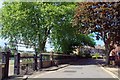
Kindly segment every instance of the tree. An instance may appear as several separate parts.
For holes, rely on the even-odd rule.
[[[84,32],[85,33],[90,33],[94,32],[97,36],[96,37],[97,40],[102,39],[104,41],[107,54],[107,58],[108,56],[109,51],[110,53],[110,43],[113,42],[113,43],[120,42],[120,36],[119,38],[120,30],[120,17],[119,15],[120,11],[118,9],[120,8],[119,5],[120,7],[120,2],[97,2],[95,3],[89,2],[87,3],[78,3],[78,7],[76,11],[74,23],[74,26],[80,30],[81,28]]]
[[[65,3],[60,3],[62,4],[58,6],[60,6],[59,11],[63,11],[61,12],[63,13],[57,16],[56,17],[55,19],[57,22],[55,26],[56,27],[53,27],[51,32],[52,32],[51,38],[52,36],[51,40],[52,38],[52,42],[55,48],[55,51],[57,51],[65,53],[69,53],[70,51],[69,46],[70,48],[69,44],[70,45],[72,38],[73,40],[74,34],[74,29],[72,27],[72,21],[74,13],[75,8],[75,4],[73,3],[66,3],[67,6],[65,6]]]
[[[45,34],[45,32],[44,32],[46,27],[42,28],[42,25],[39,24],[41,23],[40,20],[41,20],[40,17],[41,17],[40,12],[41,12],[43,11],[39,8],[42,6],[42,3],[28,3],[24,2],[26,3],[21,2],[17,3],[13,2],[11,3],[5,3],[2,9],[2,17],[1,15],[2,23],[2,36],[5,38],[7,38],[11,41],[9,42],[14,42],[16,41],[18,43],[24,42],[23,43],[28,46],[33,46],[36,52],[37,48],[39,51],[44,50],[45,40],[46,40],[44,35],[44,37],[41,36]],[[42,30],[43,32],[43,33],[41,32]],[[41,46],[42,45],[44,46]]]
[[[66,2],[67,6],[63,6],[66,4],[64,3],[63,5],[63,2],[60,6],[60,10],[58,11],[65,11],[61,13],[63,14],[58,15],[61,17],[56,16],[58,17],[54,18],[56,19],[57,23],[55,27],[53,27],[51,33],[53,34],[51,35],[52,39],[51,37],[54,47],[55,47],[55,51],[57,51],[69,54],[73,52],[71,51],[73,51],[75,46],[79,46],[86,45],[94,46],[95,44],[94,40],[91,39],[90,36],[86,35],[80,34],[75,30],[77,29],[73,27],[72,24],[74,16],[75,8],[76,10],[76,5],[74,3],[70,4],[72,3],[67,3]]]
[[[26,45],[28,47],[32,47],[35,49],[35,53],[38,54],[38,52],[44,52],[47,38],[50,38],[52,43],[55,47],[55,50],[58,51],[66,53],[70,53],[73,49],[73,46],[88,45],[94,45],[94,43],[92,39],[88,36],[87,35],[79,34],[76,30],[72,25],[73,15],[74,17],[74,11],[76,7],[75,3],[61,3],[59,2],[55,3],[29,2],[31,3],[23,2],[5,2],[3,7],[2,8],[1,18],[2,28],[2,37],[6,39],[6,38],[10,40],[10,43],[14,43],[17,44],[22,43]],[[12,44],[11,46],[13,46]]]
[[[62,29],[62,33],[65,28],[67,29],[67,27],[63,28],[63,26],[68,26],[67,21],[67,20],[71,18],[71,14],[70,16],[69,14],[75,5],[76,4],[68,3],[50,3],[32,2],[29,3],[25,2],[5,2],[3,8],[2,6],[1,21],[3,27],[2,28],[2,37],[6,39],[7,37],[10,41],[10,43],[15,43],[17,44],[22,43],[29,47],[34,47],[36,53],[41,52],[45,51],[44,50],[47,38],[50,37],[53,41],[56,35],[57,36],[58,36],[57,33],[61,33],[57,30]],[[67,18],[66,22],[64,22],[63,18]],[[57,31],[59,32],[54,32]],[[61,26],[62,28],[60,28]],[[50,35],[51,33],[51,37]]]

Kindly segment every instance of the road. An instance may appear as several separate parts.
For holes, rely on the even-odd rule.
[[[71,62],[70,65],[66,67],[55,71],[51,71],[39,74],[39,73],[35,75],[30,76],[30,78],[111,78],[115,77],[113,76],[104,70],[99,66],[98,67],[97,63],[103,63],[99,60],[87,59],[81,59],[76,62]]]

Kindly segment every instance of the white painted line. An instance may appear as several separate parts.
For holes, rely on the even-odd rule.
[[[113,78],[118,78],[118,80],[120,80],[118,77],[119,76],[117,76],[111,72],[102,67],[99,67],[102,69],[111,75],[112,75]]]

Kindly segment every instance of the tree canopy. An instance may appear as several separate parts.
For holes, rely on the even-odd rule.
[[[78,32],[83,31],[83,33],[93,33],[93,32],[97,35],[96,38],[97,40],[101,39],[105,43],[106,55],[107,58],[106,59],[107,65],[109,61],[109,60],[108,56],[110,51],[111,51],[112,47],[114,44],[115,43],[120,44],[120,35],[119,37],[120,31],[120,2],[88,2],[84,3],[78,3],[78,8],[76,9],[76,13],[74,19],[74,28],[75,26],[78,30]]]
[[[1,22],[2,26],[1,31],[1,36],[6,39],[7,39],[12,43],[16,42],[14,43],[18,44],[20,43],[24,44],[29,47],[33,47],[34,48],[36,53],[40,52],[44,52],[45,48],[45,45],[48,37],[51,41],[56,51],[66,52],[65,53],[72,51],[72,46],[89,45],[94,46],[95,44],[94,40],[89,36],[87,35],[83,35],[82,33],[78,33],[76,30],[76,28],[74,28],[72,24],[73,22],[73,18],[76,6],[76,4],[74,3],[64,3],[56,2],[58,3],[34,2],[5,2],[1,10],[0,17]]]
[[[120,35],[119,37],[120,31],[120,9],[119,11],[120,7],[120,2],[93,2],[95,3],[91,2],[86,2],[88,3],[78,3],[78,9],[77,7],[74,21],[74,26],[80,31],[81,29],[81,27],[85,34],[86,33],[90,33],[94,32],[97,36],[96,37],[97,40],[102,39],[104,42],[107,49],[109,48],[111,42],[117,43],[120,42]]]

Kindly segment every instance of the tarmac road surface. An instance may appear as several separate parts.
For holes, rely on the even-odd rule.
[[[41,74],[37,73],[39,74],[29,76],[29,78],[113,78],[115,77],[104,70],[99,66],[98,65],[97,63],[102,63],[102,62],[101,60],[87,59],[80,59],[76,62],[71,62],[70,65],[64,68],[54,71],[49,71]]]

